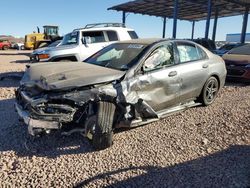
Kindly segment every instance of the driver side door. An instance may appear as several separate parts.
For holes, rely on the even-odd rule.
[[[151,51],[146,59],[142,65],[142,72],[136,76],[138,87],[137,91],[137,95],[142,99],[156,111],[160,111],[172,106],[175,106],[179,101],[179,93],[181,85],[180,79],[175,64],[175,52],[173,43],[167,42],[155,48]]]

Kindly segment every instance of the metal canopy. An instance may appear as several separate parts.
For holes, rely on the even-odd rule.
[[[136,0],[108,8],[108,10],[113,10],[133,13],[154,16],[165,17],[170,18],[174,18],[173,14],[175,5],[175,0]],[[181,20],[198,21],[207,19],[208,8],[207,4],[207,0],[179,0],[178,11],[177,18]],[[246,7],[250,7],[250,0],[212,0],[211,18],[216,18],[216,11],[218,11],[218,17],[227,17],[231,16],[242,15],[245,13]]]

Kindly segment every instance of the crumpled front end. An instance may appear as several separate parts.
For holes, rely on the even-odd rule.
[[[28,126],[29,133],[32,135],[36,135],[36,133],[44,132],[49,132],[52,130],[60,129],[66,127],[70,124],[74,123],[76,124],[81,122],[83,118],[83,113],[87,113],[87,107],[90,106],[86,104],[91,101],[90,91],[86,90],[81,91],[61,92],[51,93],[53,92],[40,91],[36,88],[28,88],[22,85],[16,92],[16,102],[15,107],[20,117]]]

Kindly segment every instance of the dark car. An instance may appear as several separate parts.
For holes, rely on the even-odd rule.
[[[193,39],[192,41],[197,43],[201,45],[209,50],[214,53],[216,50],[216,46],[214,41],[210,39],[200,38],[196,39]]]
[[[227,54],[223,55],[223,58],[226,64],[227,72],[227,78],[230,80],[241,81],[250,83],[250,44],[248,44],[237,48],[235,48],[228,52]]]
[[[227,44],[226,44],[220,47],[219,49],[215,50],[215,53],[220,56],[222,56],[234,48],[239,47],[245,44],[239,43],[229,43]]]
[[[201,104],[206,105],[213,104],[218,92],[223,86],[225,82],[226,72],[224,61],[218,56],[199,45],[190,41],[150,39],[139,39],[120,42],[112,44],[93,55],[84,62],[41,63],[29,65],[25,73],[20,86],[16,92],[16,108],[19,115],[28,126],[29,134],[35,135],[44,132],[48,133],[53,130],[59,129],[66,130],[70,133],[74,132],[75,130],[84,132],[85,136],[92,140],[94,145],[98,149],[103,149],[111,146],[113,130],[120,127],[126,127],[128,128],[138,126],[152,122],[178,111]]]

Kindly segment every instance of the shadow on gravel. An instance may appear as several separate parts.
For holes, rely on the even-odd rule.
[[[1,56],[13,56],[18,55],[18,56],[22,55],[27,56],[29,57],[31,53],[29,52],[30,53],[26,52],[18,52],[16,53],[0,53]]]
[[[79,134],[73,134],[70,136],[63,136],[58,132],[53,133],[49,135],[45,135],[41,137],[36,138],[28,135],[27,126],[22,123],[18,121],[18,116],[14,108],[15,99],[8,99],[4,100],[0,100],[0,152],[13,151],[20,157],[26,156],[30,157],[34,156],[41,157],[55,158],[64,155],[78,154],[93,152],[91,145],[88,140]]]
[[[211,155],[186,162],[169,167],[164,168],[152,166],[132,167],[109,172],[92,177],[77,184],[73,187],[87,187],[91,183],[103,181],[110,185],[106,187],[250,187],[250,146],[236,145],[225,150],[212,154]],[[135,174],[141,171],[142,175],[136,176],[129,179],[119,181],[119,175],[124,175],[129,172]],[[110,184],[109,181],[114,181],[115,183]]]
[[[245,87],[250,86],[250,82],[248,83],[240,81],[234,81],[230,80],[232,81],[226,81],[225,86],[229,86],[240,87]]]
[[[9,63],[27,63],[25,64],[30,63],[32,62],[29,60],[15,60],[17,61],[12,61]]]

